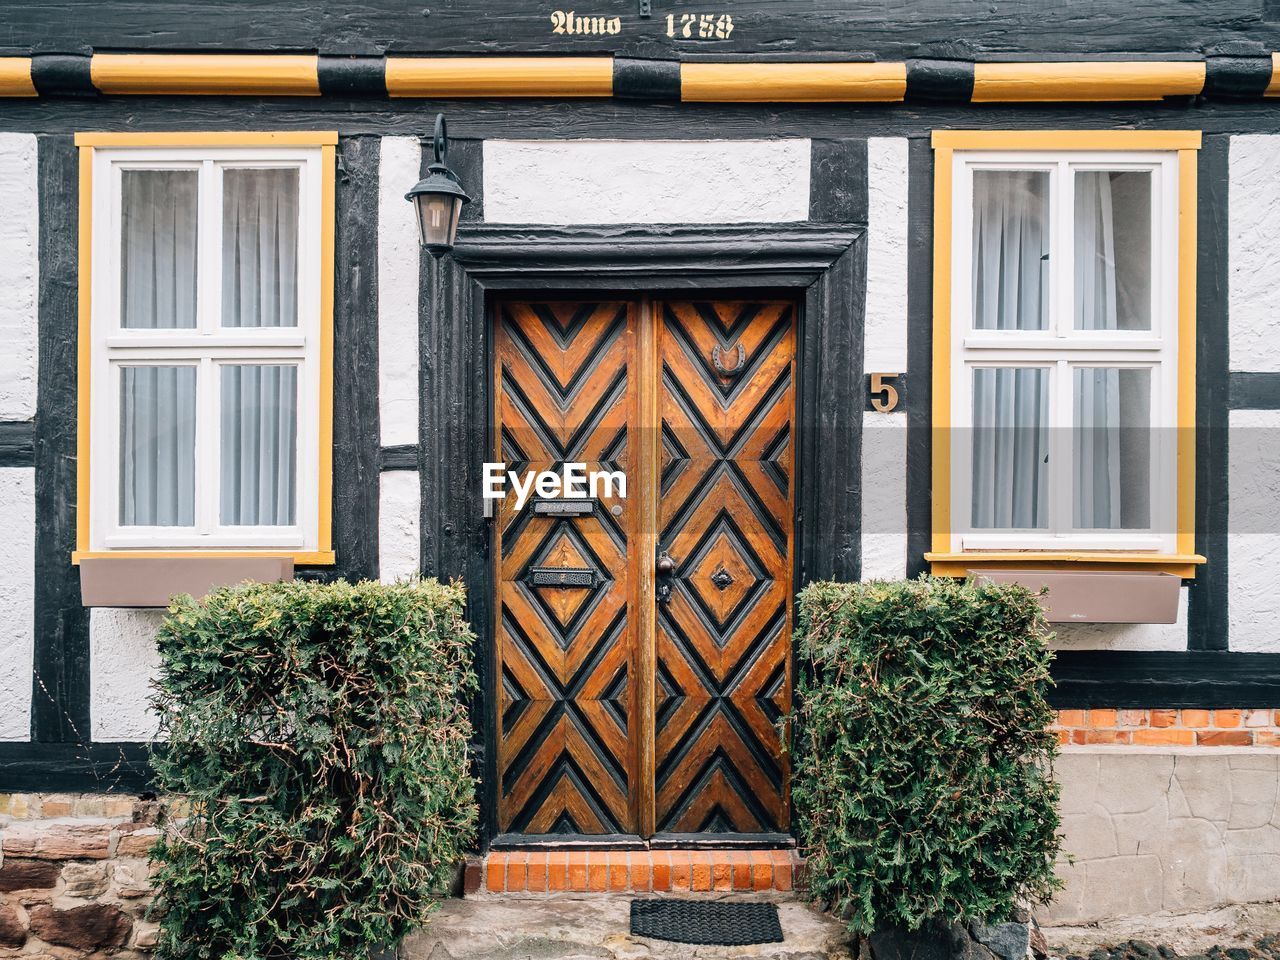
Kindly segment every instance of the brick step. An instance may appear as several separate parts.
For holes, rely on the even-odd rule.
[[[482,860],[468,861],[464,877],[464,894],[588,892],[592,893],[777,891],[790,893],[802,880],[803,859],[793,850],[551,850],[543,851],[492,851]]]

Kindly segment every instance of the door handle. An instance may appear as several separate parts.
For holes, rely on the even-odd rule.
[[[677,563],[665,549],[659,555],[656,561],[655,570],[657,577],[655,592],[657,601],[662,604],[669,601],[673,585],[673,577]]]

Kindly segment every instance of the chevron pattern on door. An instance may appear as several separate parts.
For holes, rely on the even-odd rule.
[[[632,509],[627,500],[603,501],[588,516],[540,516],[529,503],[517,513],[509,496],[499,513],[499,616],[496,628],[501,679],[498,819],[501,830],[526,833],[610,834],[636,831],[635,704],[632,694],[635,618],[629,554]],[[566,461],[625,470],[633,434],[634,401],[629,390],[633,343],[634,307],[622,302],[502,303],[495,337],[498,374],[495,427],[509,471],[557,469]],[[595,583],[589,587],[533,586],[531,568],[591,570]]]
[[[505,502],[498,515],[498,822],[503,833],[781,833],[789,827],[789,789],[779,720],[790,704],[795,307],[786,301],[567,301],[500,303],[496,310],[495,432],[508,470],[555,469],[568,460],[628,472],[628,498],[598,501],[585,516],[549,516]],[[529,575],[534,568],[579,571],[589,586],[534,586]],[[659,552],[675,561],[666,601],[653,572]]]
[[[783,832],[789,827],[789,792],[779,717],[789,709],[793,523],[794,307],[790,302],[673,301],[660,304],[662,471],[659,508],[660,547],[677,562],[670,602],[658,606],[656,710],[656,829],[660,832]]]

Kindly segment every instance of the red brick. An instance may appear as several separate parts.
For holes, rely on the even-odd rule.
[[[1209,711],[1198,709],[1181,709],[1181,722],[1183,727],[1193,729],[1209,727]]]
[[[1173,726],[1177,723],[1178,717],[1178,711],[1171,709],[1162,709],[1150,711],[1150,726],[1156,728],[1164,728]]]
[[[1280,747],[1280,732],[1268,730],[1260,730],[1255,733],[1255,746],[1261,746]]]
[[[712,888],[717,891],[729,891],[733,889],[733,868],[729,860],[730,854],[722,852],[714,855],[712,871]]]
[[[1214,710],[1213,717],[1213,723],[1214,727],[1222,729],[1233,729],[1241,726],[1241,711],[1236,709],[1222,710]]]
[[[584,851],[570,851],[567,856],[568,874],[568,884],[567,889],[577,892],[584,892],[588,890],[588,854]]]
[[[629,889],[630,880],[628,859],[630,855],[625,851],[608,851],[606,857],[608,867],[607,882],[607,889],[613,892],[623,892]]]
[[[732,871],[732,887],[736,890],[752,890],[751,863],[750,853],[743,851],[734,851],[729,854],[729,860]]]
[[[1148,723],[1148,716],[1147,711],[1140,709],[1126,709],[1119,711],[1118,721],[1120,726],[1130,728],[1145,727]]]
[[[546,892],[548,888],[548,853],[544,851],[530,853],[526,866],[526,880],[527,890],[531,892]]]
[[[1115,727],[1118,721],[1118,711],[1110,709],[1089,709],[1088,714],[1087,725],[1095,728],[1102,727]]]
[[[506,891],[513,892],[522,892],[527,890],[527,868],[528,852],[518,851],[511,853],[508,858]]]
[[[654,859],[658,852],[637,851],[629,854],[630,889],[636,892],[650,892],[653,888],[653,881]]]
[[[1190,730],[1176,729],[1140,729],[1132,732],[1132,744],[1137,745],[1163,746],[1168,745],[1195,745],[1195,732]]]
[[[787,851],[772,851],[774,889],[785,892],[792,890],[793,885],[791,852]]]
[[[1086,732],[1085,742],[1089,744],[1130,744],[1130,731],[1107,729],[1091,729]]]
[[[652,891],[657,892],[666,892],[673,889],[672,868],[672,859],[669,851],[652,851],[650,855],[652,862]]]
[[[464,861],[463,884],[464,896],[479,893],[483,884],[483,863],[479,858],[469,857]]]
[[[505,892],[505,879],[506,857],[504,853],[490,853],[487,866],[487,876],[486,887],[489,892]]]
[[[692,889],[693,862],[692,855],[687,851],[670,851],[671,863],[671,891],[688,891]]]
[[[592,892],[605,892],[609,889],[607,851],[588,851],[586,860],[587,870],[587,889]]]
[[[1085,710],[1063,710],[1058,712],[1057,719],[1058,725],[1064,727],[1079,727],[1085,725]]]
[[[692,854],[693,862],[692,890],[696,892],[703,892],[712,890],[712,869],[713,863],[711,854],[704,851],[697,851]]]
[[[1201,731],[1197,733],[1198,744],[1202,746],[1250,746],[1253,742],[1253,735],[1250,731],[1240,730],[1217,730],[1213,731]]]
[[[569,853],[557,851],[548,853],[547,875],[548,879],[548,890],[554,892],[570,890],[568,865],[569,861]],[[582,885],[585,887],[585,877]]]
[[[767,851],[758,851],[752,853],[752,881],[754,890],[759,891],[772,889],[773,883],[773,871],[772,860]]]

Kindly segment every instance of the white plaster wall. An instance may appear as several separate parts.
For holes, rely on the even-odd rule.
[[[1180,591],[1176,623],[1170,624],[1057,623],[1049,624],[1057,636],[1051,647],[1060,650],[1118,650],[1139,651],[1186,650],[1188,637],[1187,616],[1189,590],[1184,585]]]
[[[0,299],[0,420],[28,420],[34,418],[36,405],[38,264],[37,140],[30,134],[0,134],[0,291],[4,292]]]
[[[1280,595],[1275,576],[1275,557],[1280,545],[1280,410],[1232,410],[1229,416],[1229,530],[1227,539],[1228,585],[1228,648],[1235,652],[1280,652]],[[1280,342],[1280,327],[1272,336]]]
[[[150,685],[159,670],[159,657],[155,640],[165,610],[137,609],[93,608],[90,617],[90,717],[93,741],[143,741],[153,739],[157,732],[157,717],[147,706],[153,692]]]
[[[1280,750],[1273,748],[1157,748],[1100,746],[1064,748],[1054,770],[1062,789],[1060,804],[1064,849],[1057,873],[1066,883],[1049,908],[1036,911],[1040,923],[1083,924],[1115,918],[1132,919],[1164,914],[1205,913],[1228,905],[1280,900]]]
[[[868,226],[866,316],[864,338],[866,372],[904,372],[907,364],[907,226],[908,204],[908,141],[904,138],[869,138],[868,143]]]
[[[384,471],[380,477],[379,524],[379,568],[380,578],[384,583],[416,575],[420,568],[420,481],[417,471]]]
[[[906,574],[907,554],[906,473],[906,449],[907,427],[906,414],[866,412],[863,423],[862,502],[862,579],[902,579]]]
[[[564,224],[785,222],[808,220],[810,181],[810,140],[678,141],[634,140],[505,141],[488,139],[484,144],[484,219],[494,223]]]
[[[35,491],[34,468],[1,468],[0,471],[0,567],[0,621],[5,625],[0,634],[0,741],[29,741],[30,728],[34,641],[34,605]]]
[[[1280,371],[1280,338],[1277,334],[1277,305],[1280,301],[1280,135],[1250,135],[1231,137],[1229,152],[1229,364],[1231,370],[1254,371]]]
[[[381,139],[379,180],[378,271],[379,398],[381,443],[386,446],[418,443],[418,318],[420,247],[413,205],[403,198],[407,188],[419,180],[421,151],[417,137],[385,137]]]

